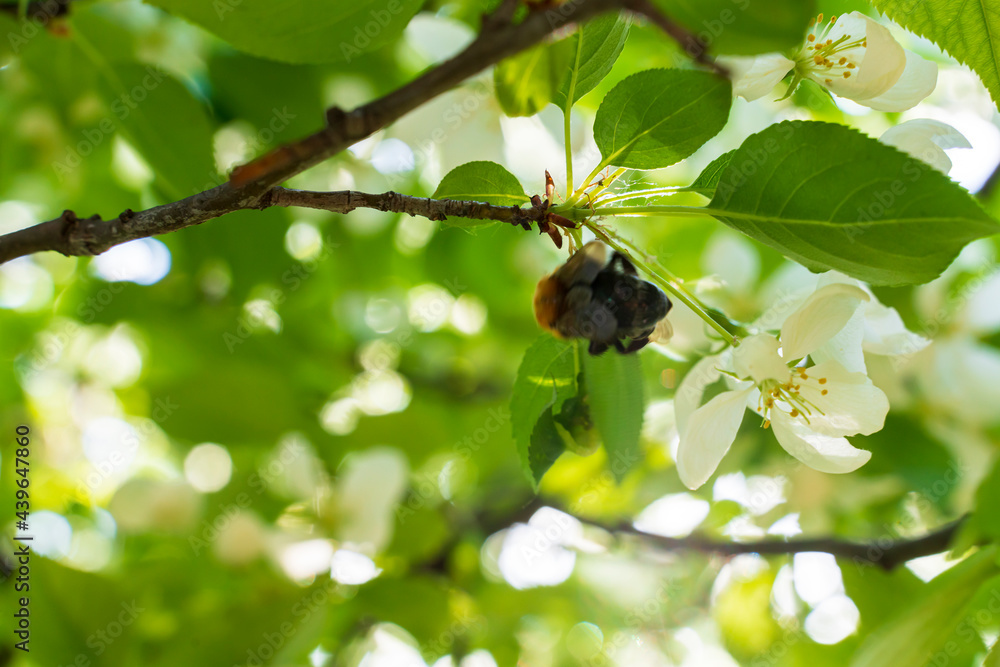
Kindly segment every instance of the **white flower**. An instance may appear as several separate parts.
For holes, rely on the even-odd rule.
[[[791,90],[800,80],[809,79],[838,95],[880,111],[903,111],[916,105],[935,89],[937,78],[937,65],[905,50],[882,25],[855,11],[824,23],[821,14],[815,21],[804,43],[791,59],[780,54],[764,54],[759,56],[723,58],[719,60],[732,72],[734,93],[750,101],[763,97],[790,72],[794,72]]]
[[[967,138],[951,125],[931,119],[915,119],[894,126],[885,131],[878,140],[892,146],[928,164],[945,174],[949,173],[952,163],[945,150],[955,148],[972,148]]]
[[[791,272],[790,277],[800,284],[804,282],[809,286],[789,291],[788,287],[779,287],[775,297],[776,303],[755,321],[754,328],[762,330],[778,328],[785,320],[786,314],[802,306],[812,293],[829,285],[840,284],[851,285],[865,291],[868,298],[840,330],[825,343],[810,353],[810,359],[816,363],[833,359],[852,372],[867,373],[865,354],[892,357],[894,361],[898,358],[907,358],[929,345],[929,340],[908,330],[895,309],[884,305],[858,281],[833,271],[826,272],[817,276],[809,273],[805,278],[800,274],[808,272],[803,270]]]
[[[801,361],[825,345],[851,321],[862,304],[870,300],[868,294],[857,286],[837,282],[818,289],[785,320],[778,337],[763,333],[747,337],[733,352],[702,359],[683,380],[674,401],[680,439],[675,462],[682,481],[693,490],[708,480],[735,439],[745,411],[749,406],[765,419],[765,426],[771,426],[780,445],[791,455],[818,471],[832,473],[852,472],[869,460],[870,452],[854,448],[843,436],[874,433],[882,428],[889,406],[887,398],[863,372],[850,371],[835,359],[820,361],[811,366],[801,365]],[[733,388],[700,405],[706,387],[723,375],[722,365],[731,365],[724,374],[734,380]]]

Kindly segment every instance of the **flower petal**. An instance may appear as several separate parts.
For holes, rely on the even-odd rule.
[[[767,94],[794,68],[795,63],[781,54],[773,53],[747,57],[721,57],[717,59],[720,64],[729,70],[733,85],[733,93],[749,101],[753,101]]]
[[[884,93],[863,101],[864,105],[879,111],[890,112],[900,112],[910,109],[927,97],[936,87],[938,71],[937,64],[929,61],[910,51],[905,51],[906,63],[902,74],[896,83]]]
[[[814,433],[808,427],[780,412],[773,412],[771,426],[780,445],[791,455],[806,465],[821,472],[832,473],[846,473],[854,471],[870,459],[871,452],[855,448],[844,437],[833,437]]]
[[[869,434],[881,430],[889,407],[888,399],[882,390],[876,387],[865,374],[849,371],[836,361],[827,361],[801,371],[807,377],[803,380],[800,374],[794,377],[800,396],[817,408],[808,417],[808,428],[818,433],[834,436]]]
[[[852,40],[865,39],[866,47],[839,53],[856,62],[857,66],[848,79],[841,76],[826,78],[822,69],[812,74],[812,78],[838,95],[861,103],[886,93],[899,81],[906,67],[905,51],[885,27],[855,11],[840,18],[828,34],[828,39],[836,40],[845,34]],[[858,50],[861,56],[859,63],[856,54]]]
[[[695,411],[687,421],[687,426],[681,432],[676,461],[678,473],[682,482],[690,489],[695,489],[703,485],[712,475],[736,438],[746,407],[747,400],[752,388],[742,390],[723,392]]]
[[[896,309],[884,305],[876,301],[872,301],[864,306],[864,339],[863,346],[865,351],[875,354],[896,356],[903,355],[911,355],[930,345],[929,340],[907,329]]]
[[[701,359],[683,378],[675,393],[674,400],[674,412],[678,433],[683,433],[689,418],[701,405],[702,400],[706,387],[717,381],[722,376],[718,369],[721,360],[718,354]]]
[[[846,325],[862,302],[870,300],[868,294],[858,287],[841,283],[834,283],[821,288],[814,293],[794,312],[787,318],[782,326],[780,336],[783,357],[787,360],[800,359],[827,342]]]
[[[879,139],[882,143],[893,146],[902,151],[925,162],[945,174],[949,172],[952,162],[945,152],[945,148],[971,148],[971,144],[960,132],[948,124],[929,119],[915,119],[889,128]]]
[[[809,358],[813,363],[817,364],[827,361],[835,361],[839,363],[846,369],[852,372],[866,373],[867,369],[864,358],[865,316],[864,309],[859,308],[840,331],[832,337],[824,344],[809,354]]]
[[[758,385],[769,379],[786,382],[790,374],[790,370],[778,352],[779,342],[775,337],[769,334],[758,334],[744,338],[734,352],[734,371],[742,378],[750,377]]]

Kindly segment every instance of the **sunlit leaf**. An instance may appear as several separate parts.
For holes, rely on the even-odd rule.
[[[605,444],[612,472],[620,481],[639,460],[639,440],[643,419],[643,385],[639,356],[635,354],[626,355],[608,352],[599,356],[584,355],[583,362],[592,418]]]
[[[468,200],[506,206],[520,206],[528,203],[529,199],[516,177],[499,164],[487,161],[475,161],[458,166],[449,172],[442,180],[433,195],[434,199]],[[460,218],[449,218],[445,224],[466,227],[493,224],[491,220]]]
[[[732,100],[730,82],[724,78],[695,70],[659,69],[640,72],[624,80],[609,92],[598,110],[594,125],[594,136],[605,164],[641,169],[653,169],[669,166],[687,157],[720,131],[727,121]]]
[[[890,18],[909,30],[934,42],[960,62],[967,65],[980,76],[996,105],[1000,108],[1000,41],[997,36],[1000,32],[1000,16],[992,2],[985,0],[957,3],[947,0],[873,0],[872,4]]]
[[[576,351],[573,345],[546,335],[537,340],[526,352],[518,371],[513,390],[510,408],[514,435],[522,468],[535,485],[561,451],[562,440],[556,431],[551,416],[553,412],[558,412],[564,402],[576,394]],[[540,418],[547,413],[548,417],[535,436]]]
[[[583,25],[581,29],[567,40],[570,57],[568,67],[561,72],[561,80],[554,93],[553,101],[565,111],[596,86],[609,72],[622,51],[629,32],[629,19],[621,14],[611,14],[599,17]]]
[[[1000,228],[960,186],[926,164],[843,125],[815,122],[791,121],[774,125],[748,138],[734,154],[718,182],[709,210],[721,221],[816,271],[834,269],[880,286],[923,283],[937,277],[970,241],[999,232]]]

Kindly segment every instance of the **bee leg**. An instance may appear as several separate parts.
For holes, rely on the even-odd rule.
[[[619,351],[624,354],[633,353],[643,348],[650,342],[648,336],[646,336],[641,338],[630,341],[629,345],[623,348],[619,348]]]
[[[609,348],[608,344],[596,341],[591,341],[588,350],[589,354],[593,356],[599,356],[605,352]],[[616,342],[617,346],[621,344]]]
[[[630,275],[637,276],[638,274],[636,267],[622,254],[616,251],[612,256],[609,266],[614,270],[616,263],[620,272]]]

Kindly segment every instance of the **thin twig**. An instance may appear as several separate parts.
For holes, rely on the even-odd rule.
[[[368,208],[381,211],[403,213],[413,216],[419,216],[434,220],[444,220],[457,217],[504,222],[530,229],[530,223],[545,220],[547,207],[543,205],[533,205],[523,208],[516,206],[504,206],[472,201],[415,197],[393,192],[372,194],[355,191],[320,192],[273,187],[268,196],[261,198],[260,208],[273,206],[314,208],[337,213],[348,213],[358,208]]]
[[[744,554],[785,555],[807,552],[824,552],[863,566],[874,566],[890,571],[914,558],[941,553],[948,550],[951,541],[966,517],[962,517],[922,537],[913,539],[898,539],[887,543],[877,542],[870,543],[846,541],[831,537],[791,540],[784,541],[775,539],[747,542],[733,542],[713,540],[695,535],[682,538],[670,538],[645,533],[626,523],[610,526],[581,519],[585,523],[599,527],[617,535],[628,535],[658,549],[669,551],[690,551],[727,556]]]
[[[496,13],[484,19],[484,29],[465,50],[393,92],[348,112],[336,107],[328,110],[326,127],[318,132],[284,146],[235,170],[229,182],[181,200],[137,212],[129,210],[114,218],[102,219],[98,216],[80,218],[72,211],[30,228],[0,236],[0,263],[41,251],[54,251],[73,256],[98,254],[127,241],[171,232],[208,221],[234,211],[261,207],[263,198],[270,195],[272,188],[367,137],[486,68],[536,44],[566,25],[585,21],[607,11],[626,8],[637,0],[575,0],[548,8],[531,11],[523,21],[515,24],[509,14],[510,2],[504,2]],[[646,9],[652,16],[661,16],[650,4]],[[673,29],[670,33],[673,38],[687,40]],[[69,0],[41,0],[64,3]]]
[[[129,240],[167,233],[198,224],[222,214],[202,201],[204,194],[137,213],[127,210],[116,219],[104,221],[95,216],[82,220],[70,211],[65,211],[60,218],[0,236],[0,263],[25,255],[45,250],[54,250],[68,256],[96,255],[113,246]],[[345,214],[359,208],[366,208],[443,220],[456,217],[504,222],[530,229],[533,222],[545,228],[548,205],[544,202],[524,206],[503,206],[474,201],[421,198],[390,192],[375,194],[353,191],[316,192],[275,187],[256,199],[230,201],[225,212],[249,209],[265,209],[273,206],[310,208]]]

